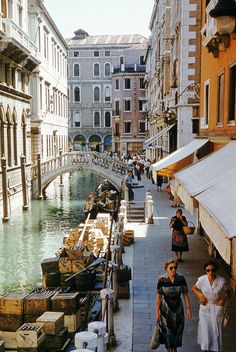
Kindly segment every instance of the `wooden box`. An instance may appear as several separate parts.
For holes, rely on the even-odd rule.
[[[81,271],[83,268],[84,270],[84,260],[74,260],[70,261],[72,262],[72,271],[73,273]]]
[[[5,346],[4,341],[0,341],[0,352],[5,352]]]
[[[0,330],[5,331],[16,332],[16,330],[20,328],[22,326],[23,322],[23,315],[16,315],[4,314],[6,315],[1,314],[0,317]]]
[[[81,319],[80,310],[79,310],[74,314],[68,315],[64,315],[64,326],[68,328],[68,332],[70,333],[74,333],[75,332],[80,328],[81,324]]]
[[[46,311],[49,311],[50,305],[50,299],[54,294],[55,292],[52,291],[48,293],[47,292],[37,293],[33,293],[26,297],[25,302],[25,314],[27,315],[29,315],[34,314],[32,315],[42,314]]]
[[[60,285],[60,273],[58,272],[49,272],[47,273],[43,273],[42,283],[44,288],[49,287],[59,287]]]
[[[10,332],[0,331],[0,340],[3,341],[4,341],[5,347],[5,349],[9,349],[16,350],[17,348],[16,332]]]
[[[118,288],[117,297],[121,299],[126,299],[130,298],[130,295],[129,282],[124,282],[122,283],[118,283]]]
[[[72,264],[70,259],[62,257],[62,258],[59,259],[59,272],[62,273],[71,273],[72,271]]]
[[[65,344],[68,339],[68,329],[67,327],[63,327],[54,335],[47,335],[46,333],[45,342],[45,347],[47,351],[50,350],[61,350],[62,348]]]
[[[5,314],[22,315],[24,312],[24,300],[28,295],[28,293],[9,293],[11,294],[4,295],[4,296],[0,298],[0,314]]]
[[[42,313],[37,313],[39,314],[28,314],[24,315],[24,322],[27,323],[36,323],[37,318],[40,316],[41,316]]]
[[[64,281],[66,280],[74,274],[72,273],[61,273],[60,276],[60,286],[64,288],[67,287],[71,287],[72,290],[75,286],[75,280],[74,278],[68,281],[69,282]]]
[[[53,258],[48,258],[44,259],[41,263],[42,272],[44,273],[53,272],[57,272],[58,270],[58,262],[59,258],[57,257],[51,257]]]
[[[129,242],[130,244],[133,243],[134,243],[134,230],[125,230],[123,234],[124,240]]]
[[[20,327],[17,331],[16,333],[17,347],[20,348],[36,348],[40,347],[43,343],[45,339],[44,325],[39,323],[26,323]]]
[[[72,246],[68,247],[65,247],[66,255],[67,253],[68,258],[72,260],[73,259],[82,259],[83,257],[83,251],[80,247],[76,246]]]
[[[73,228],[69,230],[69,233],[70,239],[78,241],[79,237],[79,235],[78,228]]]
[[[58,312],[54,312],[48,311],[41,315],[37,320],[37,322],[42,323],[44,323],[44,327],[45,331],[46,334],[50,334],[55,335],[64,325],[64,313]]]
[[[78,311],[79,307],[79,293],[77,292],[73,293],[59,293],[54,295],[51,299],[51,307],[52,311],[59,312],[63,312],[66,314],[74,314]]]
[[[69,234],[67,234],[63,236],[63,245],[68,246],[74,246],[77,242],[77,240],[73,239],[71,239]]]

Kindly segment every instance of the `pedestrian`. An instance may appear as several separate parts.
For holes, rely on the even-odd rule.
[[[134,203],[134,193],[132,187],[133,177],[132,179],[133,173],[132,175],[132,170],[128,170],[128,174],[126,176],[124,180],[125,185],[128,189],[128,198],[130,203]]]
[[[170,222],[169,227],[173,229],[172,234],[172,251],[174,251],[176,255],[176,258],[178,262],[183,262],[182,255],[183,252],[189,251],[188,241],[186,236],[183,230],[183,227],[188,225],[188,223],[185,216],[183,216],[183,212],[181,208],[176,210],[176,216],[172,217]]]
[[[157,191],[161,191],[163,182],[163,176],[159,175],[157,175]]]
[[[197,296],[200,302],[198,332],[198,342],[200,345],[202,351],[208,352],[213,351],[215,352],[222,351],[222,330],[224,315],[224,308],[226,301],[230,296],[230,291],[224,278],[217,275],[218,265],[215,261],[207,261],[203,267],[206,274],[199,277],[196,283],[192,288],[192,292]]]
[[[151,163],[150,159],[147,159],[145,163],[146,176],[149,180],[150,176],[150,169]]]
[[[184,276],[177,274],[178,262],[172,258],[167,261],[164,265],[164,267],[166,274],[159,277],[157,284],[156,307],[156,319],[159,323],[160,343],[164,344],[168,352],[176,352],[178,347],[182,347],[182,340],[185,321],[183,303],[181,297],[182,294],[186,309],[187,318],[191,319],[192,315],[190,305],[190,300],[188,294],[188,288]]]

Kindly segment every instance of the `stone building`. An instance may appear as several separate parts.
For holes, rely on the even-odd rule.
[[[31,82],[31,91],[32,95],[31,108],[31,130],[32,160],[33,164],[36,162],[37,154],[41,154],[41,160],[45,161],[58,155],[60,149],[64,152],[68,150],[68,109],[67,86],[67,44],[62,36],[41,0],[29,0],[29,30],[30,36],[35,42],[38,48],[38,55],[40,60],[39,71],[38,75],[33,76]]]
[[[1,8],[0,15],[0,155],[1,159],[0,172],[0,213],[4,221],[8,220],[9,212],[9,204],[13,207],[20,204],[27,209],[27,199],[29,196],[31,173],[31,139],[30,116],[30,103],[31,99],[30,82],[32,74],[37,74],[37,67],[39,63],[39,58],[37,45],[31,40],[28,30],[28,0],[14,1],[0,0],[0,7]],[[24,171],[22,171],[21,164],[21,160],[24,165],[22,165]],[[26,175],[23,174],[25,170]]]
[[[150,46],[147,52],[146,58],[148,69],[146,78],[147,82],[147,92],[149,123],[148,128],[150,132],[149,138],[145,142],[147,156],[153,159],[159,159],[167,155],[177,149],[189,143],[199,132],[199,92],[200,70],[200,40],[201,0],[185,0],[181,1],[173,0],[159,0],[155,2],[150,23],[151,37]]]
[[[112,150],[112,106],[113,96],[112,79],[113,69],[126,64],[125,60],[130,63],[129,57],[133,47],[146,42],[146,38],[139,35],[110,35],[90,36],[81,29],[75,32],[75,36],[68,41],[68,64],[69,108],[69,138],[74,150],[94,150],[102,152],[105,150],[109,151]]]

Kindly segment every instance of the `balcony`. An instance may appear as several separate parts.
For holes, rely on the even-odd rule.
[[[12,61],[18,64],[24,64],[24,68],[30,71],[32,71],[38,66],[40,62],[38,59],[38,49],[36,45],[31,41],[29,36],[17,25],[10,19],[2,19],[2,27],[5,35],[2,39],[0,49],[1,53]]]
[[[208,5],[206,9],[206,22],[202,29],[201,30],[201,34],[203,38],[202,44],[203,46],[208,48],[209,52],[212,52],[215,57],[218,57],[219,53],[219,49],[218,45],[217,34],[216,22],[214,18],[212,18],[209,14],[212,9],[216,6],[217,0],[211,0]]]
[[[145,73],[146,71],[146,66],[142,66],[135,64],[129,65],[125,65],[123,64],[118,67],[114,67],[113,72],[113,74],[124,73]]]
[[[115,117],[120,117],[120,110],[113,110],[112,112],[112,116]]]

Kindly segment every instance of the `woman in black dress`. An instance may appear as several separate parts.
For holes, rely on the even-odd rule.
[[[176,214],[175,216],[171,218],[171,223],[170,221],[169,227],[173,229],[172,234],[172,251],[174,251],[176,255],[176,258],[178,262],[183,262],[182,256],[182,252],[190,251],[189,250],[187,236],[184,234],[183,227],[188,225],[188,223],[186,219],[183,215],[182,209],[177,209]]]
[[[183,303],[181,297],[182,294],[186,309],[186,314],[188,319],[192,318],[187,284],[184,276],[177,274],[178,262],[174,259],[169,259],[164,266],[166,273],[166,275],[159,277],[157,285],[156,308],[156,319],[159,323],[159,343],[164,344],[168,352],[176,352],[178,347],[182,347],[182,342],[184,327],[184,320],[185,322]]]

